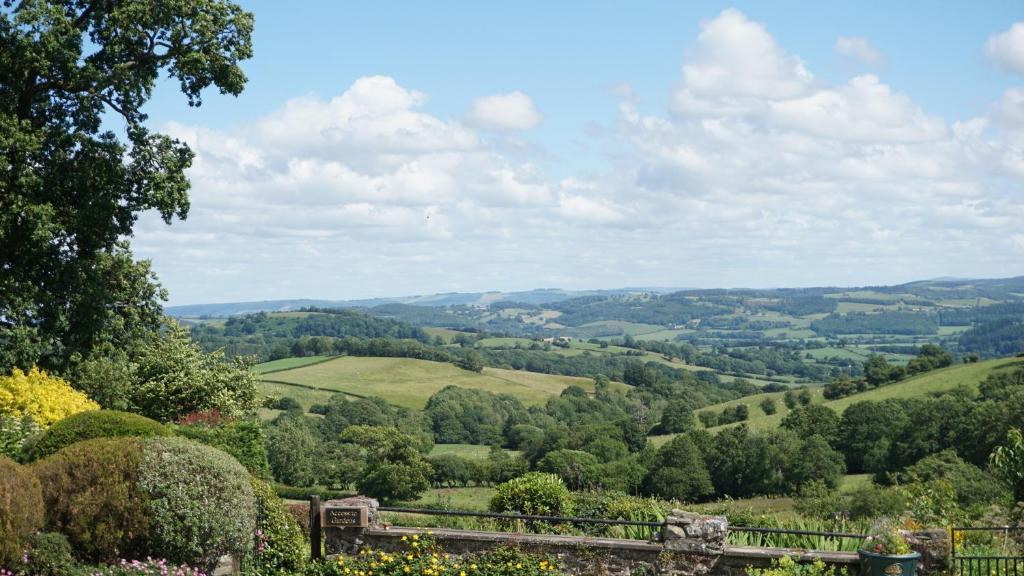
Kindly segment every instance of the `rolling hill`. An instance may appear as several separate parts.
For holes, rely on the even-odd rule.
[[[492,368],[486,368],[480,373],[464,370],[451,364],[405,358],[359,357],[339,357],[334,359],[267,373],[261,382],[262,391],[269,394],[293,396],[308,409],[310,404],[323,401],[332,394],[341,392],[355,396],[380,396],[394,405],[417,409],[423,408],[430,396],[448,385],[487,390],[496,393],[506,393],[518,398],[526,405],[542,404],[547,398],[556,395],[572,384],[593,391],[592,379]],[[256,371],[268,365],[258,365]]]
[[[1006,372],[1024,366],[1024,358],[1001,358],[970,364],[960,364],[918,375],[899,382],[839,399],[825,401],[822,387],[811,388],[813,403],[828,406],[840,414],[849,406],[857,402],[918,397],[951,390],[961,386],[975,387],[991,374]],[[783,392],[754,395],[705,407],[696,412],[720,412],[725,408],[743,404],[748,406],[750,417],[745,423],[752,429],[770,429],[778,426],[788,411],[783,402]],[[765,415],[759,404],[766,398],[775,399],[778,410],[774,415]],[[670,440],[671,435],[652,437],[652,442],[659,445]],[[713,428],[715,430],[740,424],[734,423]]]

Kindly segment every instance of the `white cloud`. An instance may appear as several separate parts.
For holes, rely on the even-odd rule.
[[[868,38],[856,36],[841,36],[836,39],[835,47],[836,51],[842,55],[862,62],[871,65],[878,65],[884,62],[884,58],[880,51],[875,48]]]
[[[987,41],[985,49],[988,57],[999,68],[1009,72],[1024,74],[1024,22],[1017,22],[1004,32],[990,36]]]
[[[832,84],[816,79],[797,55],[788,53],[763,25],[732,9],[701,26],[694,49],[684,58],[679,88],[670,95],[639,95],[622,83],[613,92],[620,97],[618,120],[593,132],[606,161],[583,172],[537,146],[481,131],[525,129],[541,121],[530,99],[518,93],[481,98],[467,118],[444,118],[425,111],[426,95],[384,76],[361,78],[340,94],[325,98],[309,95],[290,100],[270,114],[228,131],[174,124],[165,129],[194,147],[192,210],[188,220],[167,228],[147,214],[134,241],[139,255],[152,258],[176,302],[297,297],[354,297],[439,291],[642,285],[712,286],[881,283],[929,276],[1019,273],[1024,202],[1017,186],[1024,174],[1024,89],[1008,89],[984,116],[946,121],[872,74]],[[640,103],[672,95],[670,109],[652,113]]]
[[[821,136],[858,141],[911,141],[936,139],[945,135],[945,123],[941,119],[928,116],[905,95],[895,93],[874,75],[866,75],[853,78],[847,84],[835,89],[823,89],[805,97],[772,103],[770,108],[777,122]]]
[[[519,91],[515,91],[507,94],[497,94],[479,98],[475,100],[469,113],[469,120],[474,124],[481,127],[502,130],[525,130],[537,126],[543,118],[536,108],[532,99],[527,95]]]
[[[673,110],[679,114],[710,114],[719,113],[734,114],[756,111],[761,101],[789,98],[801,95],[810,87],[813,79],[801,60],[782,49],[762,24],[750,20],[739,10],[727,9],[714,19],[702,25],[695,54],[683,65],[683,81],[673,100]]]

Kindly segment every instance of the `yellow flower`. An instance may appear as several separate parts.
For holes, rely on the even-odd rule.
[[[58,377],[51,376],[36,367],[32,367],[27,373],[15,368],[9,376],[0,376],[0,414],[18,419],[28,416],[41,427],[46,428],[66,417],[79,412],[100,409],[99,405],[88,398],[88,396],[72,388],[69,383]]]

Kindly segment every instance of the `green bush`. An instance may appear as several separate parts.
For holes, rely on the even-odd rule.
[[[27,454],[27,460],[35,460],[52,454],[65,447],[80,441],[96,438],[105,438],[130,436],[141,437],[170,435],[171,431],[157,421],[135,414],[110,410],[96,410],[78,413],[58,421],[41,436]]]
[[[882,487],[873,483],[868,485],[857,487],[847,495],[847,508],[851,519],[870,519],[892,514],[906,509],[906,500],[901,491],[890,487]]]
[[[259,513],[257,519],[256,546],[251,562],[258,571],[272,573],[281,571],[290,572],[301,571],[305,563],[307,544],[300,526],[270,485],[254,477],[251,480],[253,492],[258,504]]]
[[[256,504],[249,481],[250,474],[237,460],[222,451],[182,438],[147,438],[139,469],[138,486],[147,496],[146,506],[152,540],[147,554],[179,563],[186,562],[212,568],[220,556],[230,552],[240,556],[250,549],[255,528]]]
[[[746,572],[748,576],[846,576],[847,572],[846,568],[837,570],[824,564],[822,560],[818,559],[813,562],[797,562],[793,557],[785,556],[777,560],[773,560],[769,568],[748,568]]]
[[[335,490],[319,486],[309,487],[296,487],[278,483],[272,483],[273,489],[280,498],[288,500],[301,500],[308,501],[309,497],[313,495],[319,496],[321,500],[345,498],[355,494],[349,490]]]
[[[252,473],[262,478],[269,478],[270,473],[263,429],[259,422],[254,420],[237,420],[214,426],[203,424],[180,425],[177,429],[180,435],[221,450],[233,456]]]
[[[57,533],[39,533],[29,537],[28,542],[24,574],[34,576],[67,576],[78,571],[85,571],[76,566],[71,545],[64,535]]]
[[[107,564],[121,558],[161,557],[173,562],[196,564],[207,567],[225,553],[243,553],[251,549],[255,525],[256,506],[249,480],[250,475],[235,459],[220,451],[183,438],[167,437],[133,438],[96,438],[76,443],[34,463],[32,467],[42,485],[48,527],[65,535],[80,559]]]
[[[21,560],[22,547],[29,536],[43,525],[43,505],[40,484],[30,471],[4,456],[0,456],[0,566],[12,566]]]
[[[144,495],[138,486],[138,473],[143,451],[142,440],[137,438],[99,438],[76,443],[30,465],[42,486],[48,529],[62,533],[68,538],[79,558],[94,562],[112,562],[121,557],[145,557],[149,520],[145,510]]]
[[[490,503],[490,509],[494,512],[516,512],[528,515],[567,515],[572,513],[574,508],[571,493],[557,475],[538,472],[532,472],[498,485]]]

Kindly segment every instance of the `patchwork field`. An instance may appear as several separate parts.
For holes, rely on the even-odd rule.
[[[310,395],[302,390],[328,396],[336,391],[361,396],[379,396],[398,406],[421,409],[431,395],[449,385],[487,390],[496,393],[505,393],[515,396],[528,405],[539,404],[574,384],[593,391],[593,380],[586,378],[551,375],[486,367],[482,373],[466,371],[451,364],[403,358],[351,357],[341,357],[330,360],[270,374],[262,385],[268,390],[271,383],[278,392],[282,385],[294,384],[295,394]]]

